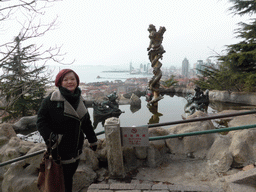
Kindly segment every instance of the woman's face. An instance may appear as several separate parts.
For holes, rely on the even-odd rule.
[[[61,86],[67,89],[73,93],[74,93],[75,90],[77,86],[77,81],[74,73],[72,72],[70,72],[66,74],[63,79],[62,82]]]

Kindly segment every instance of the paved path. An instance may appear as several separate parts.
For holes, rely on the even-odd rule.
[[[87,192],[123,192],[127,191],[140,192],[150,191],[161,192],[224,192],[223,190],[206,186],[188,186],[176,185],[160,183],[149,182],[147,183],[122,183],[102,184],[93,184],[88,187]]]
[[[168,182],[163,182],[148,180],[139,180],[133,179],[128,182],[130,183],[125,183],[124,181],[120,181],[109,179],[106,184],[106,181],[96,184],[92,184],[86,189],[80,192],[124,192],[128,191],[139,192],[145,192],[149,191],[160,192],[225,192],[222,188],[212,187],[205,185],[201,185],[198,183],[193,182],[193,186],[173,184]],[[232,175],[226,176],[224,180],[226,181],[229,187],[228,191],[233,192],[255,192],[256,186],[255,182],[256,178],[256,168],[254,168],[244,171],[240,171],[237,173]]]

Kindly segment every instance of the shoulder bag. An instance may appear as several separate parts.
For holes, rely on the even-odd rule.
[[[44,154],[44,156],[40,165],[40,167],[37,185],[38,189],[42,192],[64,192],[65,190],[64,177],[62,165],[59,155],[57,155],[57,160],[53,160],[52,154],[52,150],[51,141],[52,133],[50,136],[49,142],[49,146],[47,146],[47,150]],[[58,152],[58,137],[57,139],[56,144],[57,150],[57,154]]]

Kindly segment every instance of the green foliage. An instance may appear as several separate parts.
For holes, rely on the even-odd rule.
[[[256,2],[253,0],[229,0],[230,2],[234,4],[234,6],[232,6],[229,10],[233,11],[234,14],[242,15],[247,14],[252,14],[256,12]]]
[[[176,84],[177,84],[178,81],[174,80],[175,76],[173,74],[169,79],[165,81],[161,81],[161,83],[163,86],[168,88]]]
[[[250,92],[255,92],[256,90],[256,74],[254,73],[249,73],[246,78],[245,81],[245,91]]]
[[[255,91],[256,61],[256,20],[254,19],[250,24],[243,23],[239,23],[240,28],[236,29],[237,37],[242,39],[242,41],[236,44],[230,45],[227,46],[227,54],[217,57],[220,63],[218,69],[215,69],[210,66],[205,66],[205,69],[201,71],[201,75],[199,76],[199,80],[194,82],[202,87],[202,88],[211,90],[212,89],[220,90],[237,91]],[[243,15],[246,14],[254,14],[256,11],[256,1],[249,1],[231,0],[229,1],[235,4],[230,9],[235,14]]]
[[[10,114],[2,120],[7,120],[13,118],[25,116],[32,115],[40,108],[41,102],[44,97],[45,93],[45,86],[48,82],[48,78],[43,76],[43,73],[45,69],[45,66],[39,67],[36,66],[35,61],[37,61],[37,54],[33,52],[30,52],[32,45],[22,48],[21,47],[19,38],[17,37],[14,43],[14,51],[10,53],[8,58],[2,63],[1,62],[2,69],[4,73],[0,76],[0,87],[1,97],[5,98],[6,102],[5,111]]]

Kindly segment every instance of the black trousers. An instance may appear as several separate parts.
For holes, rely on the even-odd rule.
[[[64,179],[65,187],[65,192],[72,192],[73,181],[73,177],[78,167],[79,163],[80,160],[78,160],[74,163],[66,164],[62,164],[63,166]]]

